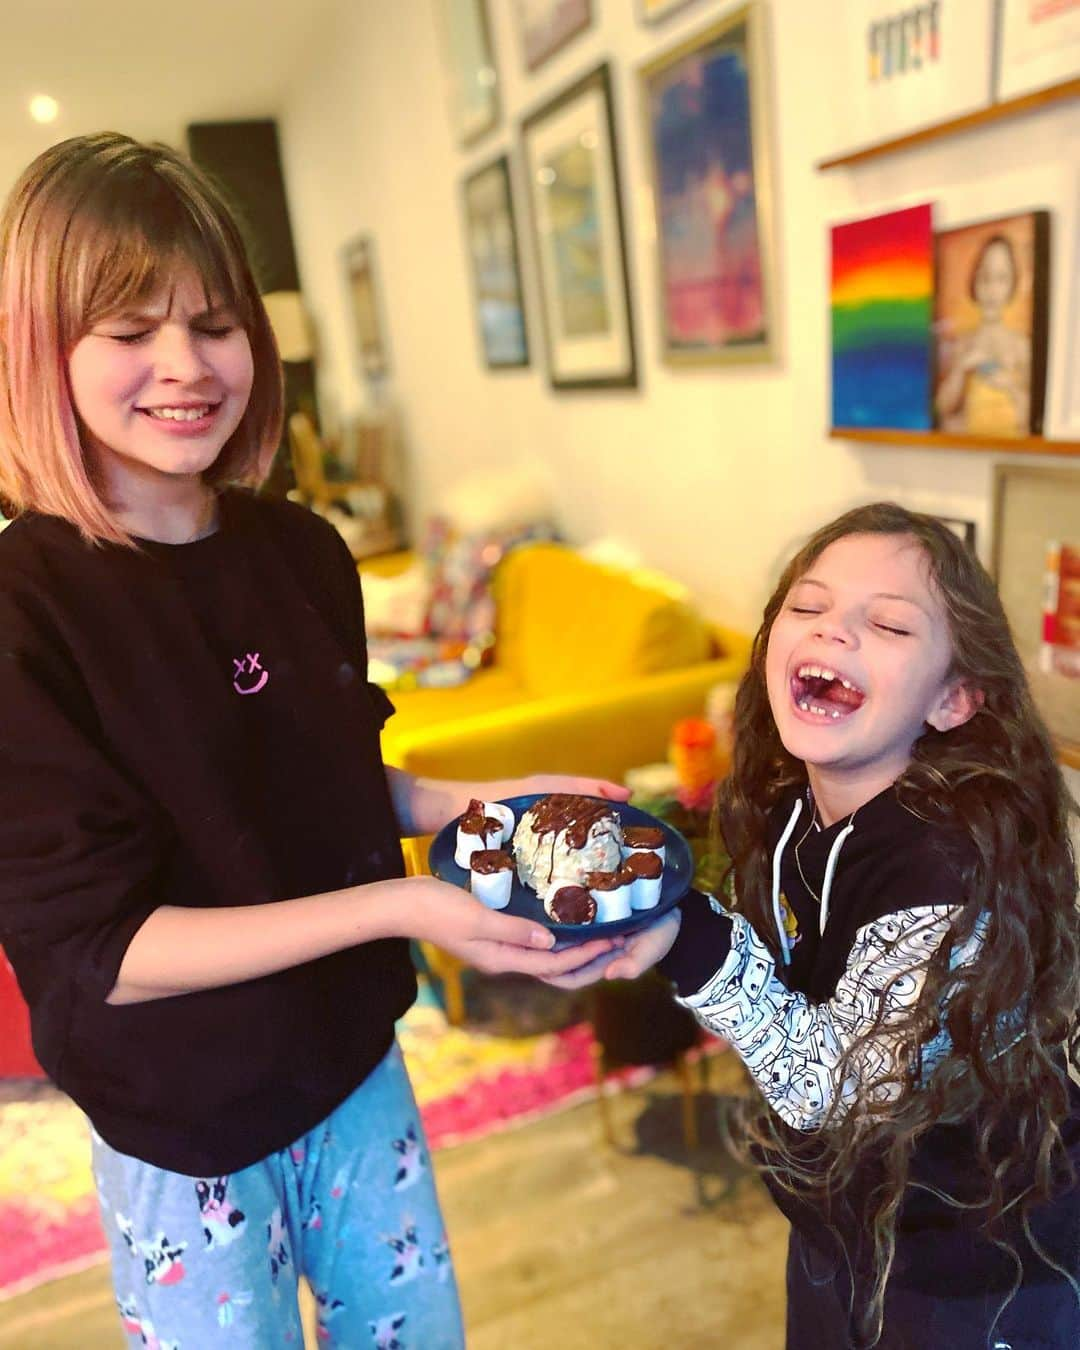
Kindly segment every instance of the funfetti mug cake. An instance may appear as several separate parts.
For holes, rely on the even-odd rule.
[[[664,870],[664,832],[656,826],[622,826],[614,806],[600,799],[570,794],[550,794],[537,798],[516,823],[512,809],[502,803],[473,800],[458,823],[455,862],[469,871],[471,893],[491,908],[502,909],[510,903],[515,869],[520,883],[536,893],[549,919],[560,924],[605,924],[629,918],[634,910],[650,909],[659,903]]]

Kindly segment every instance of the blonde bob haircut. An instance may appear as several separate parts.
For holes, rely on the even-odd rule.
[[[68,377],[68,358],[75,344],[104,318],[134,306],[170,287],[180,272],[192,268],[201,279],[208,302],[232,307],[249,338],[255,370],[251,395],[240,423],[203,479],[212,486],[261,483],[278,446],[282,422],[282,373],[274,337],[247,259],[239,228],[217,189],[192,163],[165,145],[140,143],[118,133],[74,137],[51,147],[30,164],[14,188],[0,218],[0,494],[15,511],[34,510],[68,519],[88,540],[132,544],[103,498],[82,443]]]

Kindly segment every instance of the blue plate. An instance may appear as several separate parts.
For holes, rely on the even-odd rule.
[[[694,862],[690,846],[683,835],[665,822],[627,803],[608,802],[623,826],[640,825],[659,827],[665,835],[665,859],[659,903],[650,909],[633,911],[629,917],[605,923],[561,924],[550,919],[536,893],[521,883],[515,872],[509,904],[502,912],[539,921],[558,936],[561,946],[599,936],[607,937],[631,933],[648,926],[678,903],[690,887],[694,872]],[[429,863],[433,876],[468,890],[469,872],[456,864],[454,858],[459,818],[455,818],[436,835],[429,850]],[[524,812],[545,794],[529,794],[506,799],[502,802],[513,810],[516,824]]]

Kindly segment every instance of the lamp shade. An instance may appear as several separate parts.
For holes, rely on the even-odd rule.
[[[277,344],[280,357],[283,362],[302,362],[310,360],[314,356],[311,329],[300,292],[280,290],[264,294],[262,298]]]

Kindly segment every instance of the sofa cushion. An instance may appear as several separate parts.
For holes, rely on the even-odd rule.
[[[496,577],[497,615],[496,659],[500,670],[510,673],[532,697],[564,693],[695,664],[711,656],[713,645],[707,625],[688,605],[660,591],[635,583],[630,575],[603,568],[558,545],[538,544],[518,548],[502,562]]]

